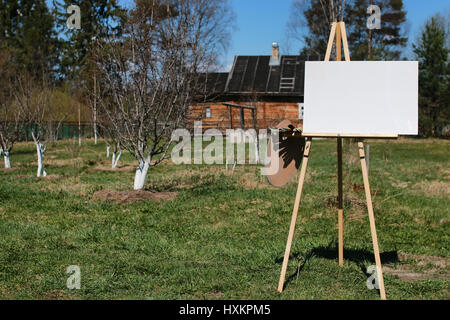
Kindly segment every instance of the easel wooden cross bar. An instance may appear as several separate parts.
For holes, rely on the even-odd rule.
[[[297,219],[298,211],[301,198],[310,151],[313,137],[337,138],[338,172],[338,262],[341,267],[344,261],[343,240],[343,201],[342,178],[342,138],[356,138],[360,139],[364,138],[397,138],[397,135],[388,136],[366,135],[315,134],[302,133],[303,136],[307,138],[300,173],[298,185],[290,227],[278,287],[280,294],[283,290],[288,262]],[[366,163],[363,143],[361,139],[358,143],[359,153],[363,178],[369,218],[370,227],[377,270],[379,288],[381,299],[386,299],[382,270],[377,238],[374,216]],[[329,61],[331,54],[334,42],[336,43],[336,60],[341,61],[342,50],[341,40],[344,50],[345,61],[350,61],[349,50],[344,22],[334,22],[332,25],[326,53],[324,61]]]

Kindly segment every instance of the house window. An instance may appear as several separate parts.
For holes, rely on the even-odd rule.
[[[206,118],[211,118],[211,111],[209,107],[207,107],[206,110]]]
[[[303,120],[304,116],[304,103],[298,103],[298,118],[299,120]]]

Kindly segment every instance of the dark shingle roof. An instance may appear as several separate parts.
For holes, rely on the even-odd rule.
[[[271,94],[290,94],[303,95],[304,68],[304,61],[301,61],[299,56],[282,56],[280,66],[269,66],[270,56],[237,56],[236,58],[225,89],[226,93],[251,93],[253,92]]]
[[[204,93],[209,95],[226,94],[234,95],[239,94],[251,94],[255,93],[267,95],[280,96],[303,96],[304,86],[304,78],[305,62],[298,56],[281,56],[281,61],[279,66],[269,66],[270,56],[236,56],[230,73],[214,73],[202,74],[200,81],[202,85],[201,89]]]
[[[199,90],[205,94],[219,94],[224,92],[229,74],[228,72],[223,72],[221,73],[204,73],[200,74],[199,80],[200,86]]]

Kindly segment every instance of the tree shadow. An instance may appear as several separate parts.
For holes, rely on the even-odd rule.
[[[277,144],[274,145],[274,151],[279,153],[279,157],[282,158],[283,168],[287,168],[293,160],[295,162],[295,166],[297,170],[300,166],[304,152],[305,142],[305,138],[293,138],[287,137],[283,138],[281,137]]]
[[[293,281],[304,268],[307,263],[314,257],[321,258],[338,261],[338,247],[337,243],[331,243],[327,246],[321,246],[308,251],[305,255],[300,251],[295,252],[290,255],[289,260],[293,259],[301,261],[301,264],[297,267],[295,272],[288,276],[286,278],[283,289],[287,287],[288,284]],[[356,263],[362,272],[366,277],[371,274],[367,274],[367,267],[365,263],[369,262],[375,265],[375,259],[373,251],[369,251],[365,249],[344,249],[344,261],[350,261]],[[385,264],[396,263],[400,261],[397,251],[380,252],[381,265]],[[282,263],[284,257],[280,257],[275,260],[276,263]]]
[[[11,150],[11,155],[23,155],[34,154],[36,153],[36,149],[21,149],[13,148],[12,152]]]

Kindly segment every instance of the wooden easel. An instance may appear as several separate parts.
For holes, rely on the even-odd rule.
[[[278,287],[280,294],[283,290],[285,278],[298,212],[311,146],[313,137],[337,138],[338,172],[338,262],[341,267],[343,264],[343,202],[342,177],[342,138],[397,138],[397,135],[351,135],[329,134],[315,134],[301,133],[307,140],[305,147],[294,207],[288,237]],[[386,299],[382,269],[378,244],[372,203],[363,143],[361,139],[358,143],[359,153],[363,178],[369,217],[370,227],[377,270],[379,288],[381,299]],[[344,48],[345,61],[350,61],[349,51],[345,26],[345,22],[333,22],[330,34],[324,61],[329,61],[334,41],[336,38],[336,53],[337,61],[341,61],[341,40]]]

